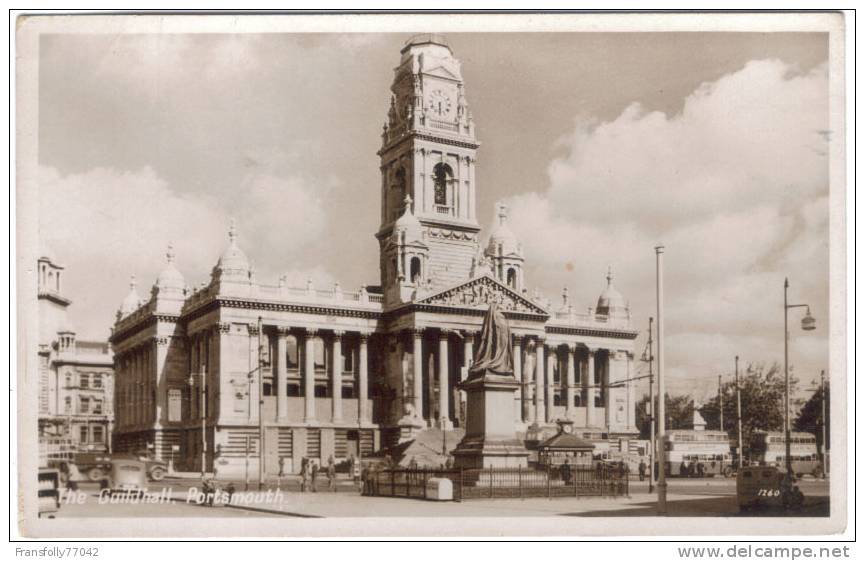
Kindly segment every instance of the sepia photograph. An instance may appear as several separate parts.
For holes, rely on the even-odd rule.
[[[519,14],[21,14],[15,23],[15,234],[17,373],[13,403],[19,532],[29,538],[79,538],[436,536],[525,536],[826,535],[845,531],[849,520],[853,375],[848,363],[848,204],[845,15],[843,13]]]

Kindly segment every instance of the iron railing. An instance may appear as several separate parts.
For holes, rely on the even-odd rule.
[[[602,464],[596,466],[572,466],[563,473],[561,466],[541,466],[533,468],[498,468],[476,469],[457,468],[425,469],[389,469],[374,471],[366,475],[363,492],[367,495],[427,499],[427,484],[431,478],[446,478],[452,482],[455,501],[477,498],[503,498],[609,496],[629,496],[629,481],[627,473]]]

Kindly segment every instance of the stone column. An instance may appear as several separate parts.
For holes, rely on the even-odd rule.
[[[545,339],[539,337],[536,342],[535,377],[534,414],[534,423],[539,424],[544,416],[545,405],[544,402],[544,386],[545,374],[544,376],[545,364],[544,354],[545,348]]]
[[[554,373],[559,358],[558,353],[559,349],[558,346],[551,346],[547,359],[547,372],[545,388],[546,403],[544,419],[546,423],[552,422],[554,402]]]
[[[521,347],[522,337],[518,335],[513,335],[513,348],[512,352],[513,356],[514,376],[515,380],[520,386],[515,395],[515,418],[517,422],[522,422],[524,418],[523,413],[524,394],[522,368],[522,358]]]
[[[576,386],[575,363],[575,345],[571,344],[568,344],[566,350],[567,375],[566,380],[566,411],[569,416],[574,412],[574,402]]]
[[[449,392],[448,375],[449,371],[448,356],[448,338],[449,332],[446,330],[441,330],[439,336],[439,366],[438,370],[439,390],[439,410],[438,427],[443,430],[452,429],[449,417]]]
[[[277,333],[276,355],[273,361],[276,365],[276,371],[274,377],[274,385],[277,397],[276,402],[276,415],[278,420],[284,420],[287,416],[288,411],[287,384],[287,362],[286,357],[287,353],[286,346],[286,342],[287,330],[280,328]]]
[[[369,335],[366,333],[360,332],[358,367],[358,413],[360,422],[364,423],[369,421],[369,416],[367,399],[368,393],[368,341]]]
[[[332,405],[332,422],[342,422],[342,373],[343,369],[342,348],[341,344],[344,331],[335,331],[333,336],[332,347],[331,376],[332,397],[331,401]]]
[[[468,373],[473,363],[473,353],[475,332],[468,331],[464,333],[464,360],[463,367],[460,371],[460,382],[464,382],[468,378]],[[467,393],[462,389],[459,393],[460,401],[456,415],[464,427],[466,422],[467,412]],[[461,416],[464,410],[466,416]]]
[[[418,328],[412,331],[413,345],[413,405],[417,418],[423,419],[423,330]]]
[[[594,413],[596,388],[595,385],[595,365],[594,360],[597,349],[589,348],[587,355],[587,368],[585,384],[587,389],[586,396],[586,425],[590,427],[595,425]]]
[[[314,355],[313,340],[316,334],[316,330],[307,330],[304,343],[304,357],[305,361],[304,372],[304,422],[314,422],[316,418],[315,411],[315,388]]]

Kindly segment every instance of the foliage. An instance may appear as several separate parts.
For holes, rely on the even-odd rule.
[[[822,406],[823,388],[818,388],[802,408],[798,414],[794,422],[794,430],[799,431],[808,432],[816,435],[818,447],[822,451]],[[826,447],[830,448],[831,441],[830,430],[831,421],[830,404],[831,394],[828,381],[825,385],[826,391],[826,436],[827,440]]]
[[[672,396],[666,393],[665,406],[665,425],[666,429],[679,429],[690,428],[693,418],[693,413],[695,408],[693,398],[684,395]],[[649,421],[647,407],[649,399],[648,395],[644,395],[637,405],[636,420],[637,427],[640,431],[640,438],[648,439],[650,435]],[[657,398],[655,411],[657,412]]]
[[[783,431],[784,417],[784,377],[779,365],[775,363],[768,367],[761,363],[754,365],[749,364],[744,372],[740,372],[740,384],[743,443],[747,451],[748,443],[753,432],[758,430],[769,431]],[[737,409],[735,380],[730,380],[722,384],[721,393],[723,397],[723,429],[735,439],[737,432]],[[716,396],[701,407],[700,411],[707,423],[707,429],[719,430],[719,398]],[[795,380],[791,379],[791,393],[795,386]]]

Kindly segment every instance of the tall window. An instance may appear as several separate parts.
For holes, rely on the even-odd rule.
[[[411,282],[415,283],[420,280],[421,270],[421,262],[419,257],[412,257],[410,263],[410,276]]]
[[[451,167],[447,164],[443,163],[439,163],[433,168],[434,194],[435,204],[444,206],[448,205],[448,187],[453,175]]]
[[[80,382],[79,384],[81,389],[88,389],[89,387],[89,380],[90,382],[89,374],[82,373],[81,375],[80,373]]]
[[[79,439],[80,443],[84,444],[88,443],[88,427],[85,425],[83,425],[79,427]]]
[[[326,358],[324,341],[320,336],[313,339],[313,346],[314,364],[315,370],[325,370],[326,366]]]
[[[95,399],[93,405],[93,413],[97,415],[101,415],[103,412],[102,406],[103,408],[102,400],[98,399]]]
[[[507,286],[513,289],[516,289],[517,276],[515,268],[509,268],[507,272]]]
[[[286,364],[288,369],[297,369],[299,366],[299,360],[297,338],[292,335],[286,336]]]
[[[71,413],[72,403],[71,397],[66,396],[64,402],[64,409],[65,413]]]
[[[99,374],[94,374],[93,379],[93,388],[97,389],[101,389],[103,387],[102,382],[102,376]]]
[[[104,433],[102,425],[95,425],[92,429],[93,442],[98,444],[104,443]]]
[[[81,397],[79,405],[79,413],[86,414],[90,412],[90,399],[86,397]]]

